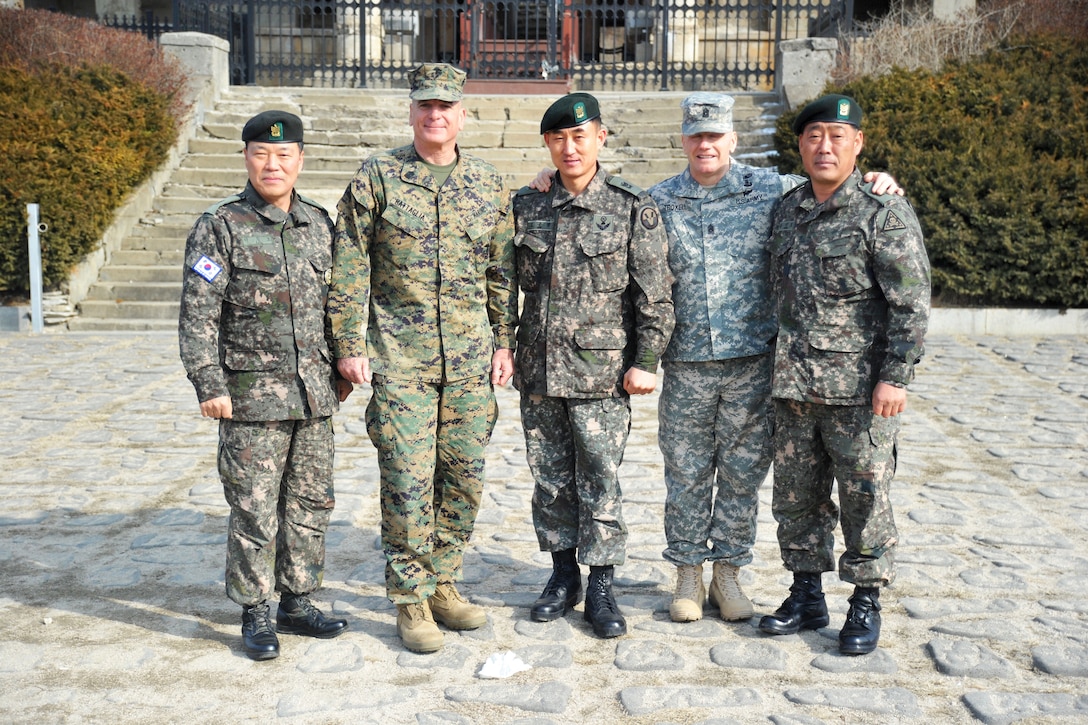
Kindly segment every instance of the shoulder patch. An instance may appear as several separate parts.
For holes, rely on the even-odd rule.
[[[648,205],[641,208],[639,215],[640,222],[645,229],[650,230],[656,229],[660,222],[660,215],[657,209],[653,206]]]
[[[236,194],[219,201],[207,208],[203,213],[208,214],[214,214],[218,209],[227,204],[236,202],[242,200],[243,196]]]
[[[190,268],[209,283],[213,282],[222,270],[221,266],[206,256],[201,256],[200,259]]]
[[[627,192],[634,196],[638,196],[644,193],[644,190],[637,186],[618,176],[612,175],[606,176],[606,183],[609,185]]]
[[[894,212],[889,211],[882,227],[882,230],[886,232],[901,229],[905,229],[906,225],[896,216]]]
[[[524,196],[532,194],[536,194],[543,193],[538,190],[534,189],[527,185],[520,188],[514,192],[514,196]]]

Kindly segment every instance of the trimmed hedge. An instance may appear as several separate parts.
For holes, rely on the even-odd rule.
[[[934,290],[937,304],[1074,307],[1088,307],[1088,45],[1061,38],[1036,37],[1012,40],[973,61],[947,64],[940,73],[899,71],[877,78],[866,78],[826,90],[853,96],[865,111],[866,146],[858,165],[863,170],[888,170],[901,182],[919,215],[933,269]],[[775,139],[781,172],[803,173],[795,136],[790,129],[796,110],[779,118]]]
[[[0,9],[0,291],[22,297],[29,287],[26,204],[39,203],[41,219],[49,228],[41,237],[43,249],[43,284],[50,290],[66,283],[71,268],[95,247],[128,193],[150,176],[177,139],[179,121],[185,110],[183,95],[186,79],[178,64],[164,57],[156,44],[136,34],[102,27],[91,21],[44,11]]]

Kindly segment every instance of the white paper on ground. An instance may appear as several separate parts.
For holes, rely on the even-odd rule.
[[[490,655],[480,669],[478,676],[482,678],[493,679],[509,677],[519,672],[531,669],[531,666],[525,663],[512,651],[501,652]]]

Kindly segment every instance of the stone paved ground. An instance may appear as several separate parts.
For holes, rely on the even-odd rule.
[[[628,564],[619,570],[618,591],[631,631],[621,640],[595,640],[578,613],[551,624],[530,623],[526,610],[548,576],[548,559],[536,551],[529,512],[531,490],[513,389],[500,391],[502,415],[488,456],[489,485],[461,590],[488,609],[489,623],[477,632],[447,634],[445,650],[432,656],[408,653],[395,637],[394,610],[383,595],[374,455],[360,420],[369,392],[359,389],[338,416],[337,508],[329,536],[328,574],[318,600],[350,620],[350,632],[330,642],[284,636],[279,660],[253,663],[239,649],[239,611],[221,592],[226,507],[215,470],[216,427],[199,417],[170,334],[78,334],[0,335],[0,721],[18,723],[218,723],[279,721],[305,723],[777,723],[1068,723],[1088,721],[1088,340],[1083,338],[935,338],[912,391],[894,497],[902,540],[898,581],[885,595],[885,627],[879,651],[857,659],[838,656],[835,642],[850,589],[831,574],[824,576],[833,618],[829,629],[781,638],[763,637],[753,625],[783,599],[789,579],[780,566],[765,485],[755,562],[742,575],[758,611],[752,622],[727,624],[713,616],[683,626],[667,621],[672,569],[661,561],[663,492],[653,396],[636,400],[636,419],[622,472],[631,538]],[[533,668],[504,680],[480,680],[478,670],[487,657],[511,649]]]

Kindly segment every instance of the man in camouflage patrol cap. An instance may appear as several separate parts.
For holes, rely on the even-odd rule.
[[[493,385],[504,385],[511,376],[517,311],[509,195],[498,172],[488,163],[460,152],[456,141],[467,115],[461,101],[465,72],[444,64],[424,64],[413,73],[409,119],[414,143],[369,157],[351,181],[338,205],[332,288],[329,301],[338,369],[353,383],[372,382],[373,394],[366,412],[367,431],[378,451],[381,480],[382,543],[386,561],[386,593],[398,608],[397,631],[407,649],[432,653],[443,645],[443,635],[435,620],[454,630],[476,629],[486,623],[486,612],[464,599],[454,583],[462,578],[462,559],[474,527],[484,484],[484,452],[498,414]]]
[[[666,243],[657,207],[647,193],[599,168],[598,156],[606,138],[596,98],[578,92],[559,99],[545,113],[540,127],[557,173],[548,193],[523,187],[514,198],[518,286],[525,295],[515,366],[515,385],[519,390],[528,461],[536,483],[531,507],[539,546],[552,554],[553,572],[542,594],[530,610],[533,621],[550,621],[563,616],[581,598],[580,562],[590,566],[584,615],[598,637],[615,637],[626,633],[626,622],[618,610],[612,590],[613,568],[625,561],[626,529],[617,474],[630,428],[629,395],[651,393],[656,386],[656,368],[674,326]]]
[[[197,220],[187,240],[179,328],[181,358],[197,393],[202,416],[219,419],[219,470],[229,508],[226,595],[242,606],[243,647],[250,657],[259,660],[275,658],[280,651],[276,631],[329,639],[347,630],[346,620],[326,618],[307,597],[322,584],[326,532],[334,504],[332,415],[351,390],[351,384],[336,377],[329,347],[330,337],[324,314],[332,256],[332,220],[323,208],[293,191],[303,163],[303,124],[295,114],[269,110],[252,118],[243,128],[244,158],[249,180],[243,191],[212,206]],[[281,593],[275,628],[271,625],[268,600],[274,591]]]
[[[771,456],[771,373],[777,322],[769,284],[767,247],[771,216],[783,193],[803,182],[803,176],[780,175],[772,169],[742,164],[731,156],[738,142],[731,115],[735,99],[722,93],[696,92],[682,100],[681,142],[689,164],[684,172],[649,189],[660,209],[669,240],[669,263],[675,279],[672,291],[677,323],[663,359],[664,377],[659,406],[659,441],[665,465],[666,499],[664,522],[667,542],[664,558],[677,566],[677,582],[669,617],[679,622],[700,620],[707,592],[703,579],[703,562],[714,562],[709,597],[724,620],[743,620],[753,616],[753,606],[738,582],[739,567],[750,564],[755,540],[759,488],[769,471]],[[899,189],[888,175],[874,175],[880,190]]]
[[[779,326],[772,391],[775,409],[773,509],[783,563],[795,575],[789,596],[775,613],[761,618],[760,630],[774,635],[827,626],[829,619],[821,584],[822,572],[834,569],[834,529],[841,515],[845,551],[837,562],[840,579],[856,584],[844,625],[839,634],[839,651],[851,656],[876,650],[881,626],[879,591],[893,581],[897,534],[890,501],[890,486],[896,468],[899,415],[906,407],[907,388],[922,354],[930,307],[930,268],[918,221],[910,204],[899,196],[875,194],[855,166],[864,143],[861,109],[851,97],[823,96],[802,109],[794,125],[808,182],[786,195],[773,217],[771,278],[777,301]],[[837,480],[839,508],[830,498]]]

